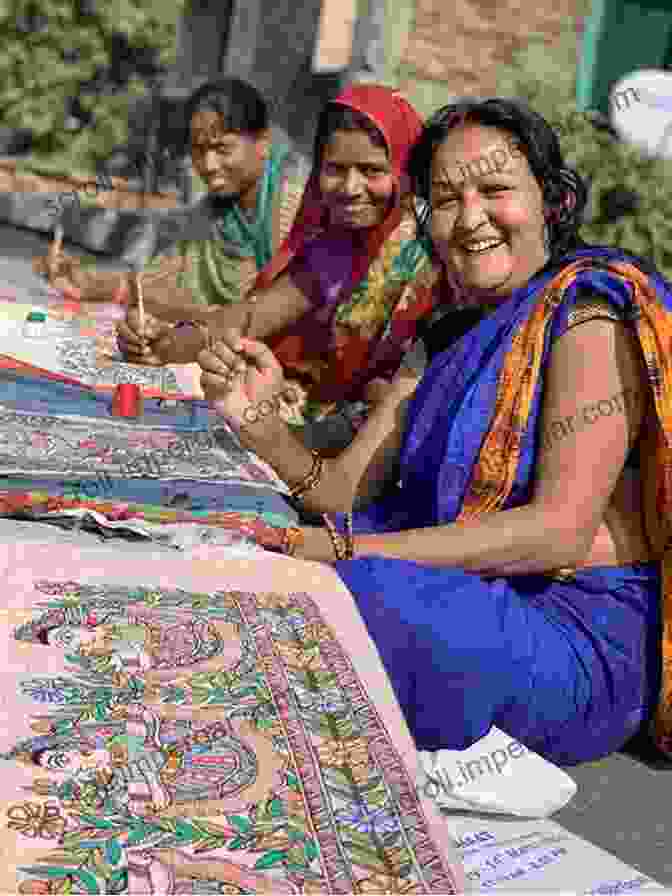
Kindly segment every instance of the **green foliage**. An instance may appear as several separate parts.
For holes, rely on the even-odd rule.
[[[590,205],[582,235],[588,242],[616,246],[651,259],[667,278],[672,279],[672,222],[668,213],[672,206],[672,161],[648,158],[636,148],[616,140],[606,132],[597,130],[586,115],[576,110],[575,103],[576,69],[576,33],[573,23],[565,26],[559,41],[551,47],[539,36],[531,36],[527,48],[515,55],[512,65],[501,68],[498,74],[498,95],[523,98],[555,127],[567,162],[591,183]],[[609,221],[603,213],[602,202],[606,193],[617,186],[636,192],[640,198],[639,208],[616,221]]]
[[[145,92],[143,83],[136,75],[117,94],[83,95],[80,84],[92,80],[97,69],[110,65],[109,41],[114,32],[124,32],[133,46],[145,45],[157,48],[160,62],[166,66],[174,63],[176,25],[181,12],[181,0],[97,0],[95,14],[78,19],[76,0],[3,0],[0,4],[0,32],[3,36],[0,57],[0,125],[11,128],[30,128],[34,134],[34,148],[30,159],[19,163],[19,168],[45,174],[60,173],[89,175],[95,172],[97,162],[107,157],[114,145],[126,143],[129,101]],[[67,98],[80,99],[82,108],[95,116],[93,125],[74,132],[66,130]],[[47,27],[25,31],[20,25],[31,12],[43,17]],[[77,61],[69,62],[63,57],[72,51],[80,52]]]

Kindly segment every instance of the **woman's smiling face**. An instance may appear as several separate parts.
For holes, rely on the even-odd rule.
[[[531,170],[525,156],[516,146],[512,135],[497,128],[473,124],[466,124],[454,129],[436,149],[432,162],[431,193],[431,236],[439,257],[464,288],[505,296],[524,284],[549,260],[544,239],[545,226],[542,190]]]
[[[320,172],[320,188],[323,199],[330,211],[330,220],[335,226],[350,230],[374,227],[385,219],[394,195],[395,183],[386,149],[373,143],[365,131],[336,131],[324,147]]]

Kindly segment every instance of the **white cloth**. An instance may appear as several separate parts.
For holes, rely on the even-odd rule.
[[[577,789],[575,782],[566,773],[493,726],[487,735],[465,750],[442,750],[431,753],[423,750],[419,753],[421,772],[417,783],[422,794],[434,799],[441,808],[462,811],[468,810],[495,814],[534,818],[546,817],[563,807],[574,797]]]

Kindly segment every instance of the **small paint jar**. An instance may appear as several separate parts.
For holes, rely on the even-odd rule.
[[[26,318],[23,329],[23,334],[25,338],[32,339],[42,339],[46,338],[48,334],[47,323],[47,313],[43,311],[31,311]]]
[[[141,389],[138,385],[124,383],[116,386],[113,396],[112,403],[112,415],[116,417],[138,418],[142,416],[144,403]]]

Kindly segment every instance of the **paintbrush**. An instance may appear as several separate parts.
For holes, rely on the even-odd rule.
[[[145,318],[144,297],[142,279],[144,269],[155,253],[157,232],[157,223],[152,217],[139,217],[135,225],[130,228],[125,238],[126,244],[122,254],[122,258],[129,268],[131,273],[131,291],[138,310],[140,337],[144,342],[145,332]]]
[[[48,259],[50,268],[56,266],[56,276],[58,275],[57,264],[62,251],[62,246],[64,237],[63,216],[63,209],[61,206],[53,231],[53,238],[48,251]]]
[[[246,309],[246,316],[243,324],[241,328],[241,339],[248,339],[251,330],[252,318],[252,306],[255,301],[253,297],[250,297],[248,305]],[[247,362],[241,358],[237,371],[238,376],[244,376],[247,369]]]
[[[132,271],[132,287],[138,312],[139,322],[139,334],[144,342],[145,322],[144,299],[142,281],[142,271],[135,265]]]

